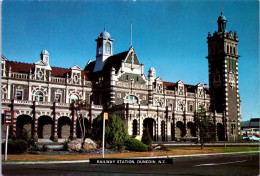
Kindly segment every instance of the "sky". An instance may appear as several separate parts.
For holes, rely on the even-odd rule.
[[[96,44],[95,40],[104,29],[104,25],[114,41],[113,46],[115,54],[126,51],[130,48],[130,24],[132,21],[132,43],[139,59],[144,65],[146,76],[150,67],[154,67],[157,76],[168,82],[176,82],[181,80],[188,84],[208,83],[208,63],[206,58],[207,54],[207,38],[208,32],[214,33],[217,29],[217,21],[221,11],[221,0],[215,0],[145,0],[107,0],[80,0],[14,0],[10,1],[4,0],[2,4],[2,53],[8,60],[29,63],[37,62],[40,58],[40,52],[46,48],[50,54],[50,66],[69,68],[78,64],[83,70],[89,60],[95,61],[96,51]],[[259,2],[255,0],[223,0],[223,13],[227,19],[227,30],[236,31],[239,37],[238,50],[240,57],[238,62],[239,76],[239,88],[241,99],[241,112],[243,121],[252,118],[259,118],[259,38]]]

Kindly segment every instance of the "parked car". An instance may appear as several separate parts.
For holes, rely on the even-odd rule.
[[[260,138],[254,135],[250,136],[248,136],[248,140],[253,141],[260,141]]]
[[[242,140],[248,140],[250,138],[247,136],[242,136]]]

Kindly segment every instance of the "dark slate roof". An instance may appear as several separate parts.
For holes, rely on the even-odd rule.
[[[6,71],[8,71],[10,66],[11,66],[11,70],[12,72],[21,73],[30,73],[30,70],[34,71],[35,66],[34,64],[18,62],[10,61],[7,60],[6,63]],[[55,77],[59,77],[66,78],[67,72],[70,76],[71,72],[71,69],[67,68],[53,67],[51,67],[51,76]],[[88,78],[85,71],[81,71],[81,74],[82,78],[81,78],[82,80],[85,74],[85,80],[88,80]]]
[[[89,78],[94,81],[94,80],[98,80],[99,77],[103,77],[104,80],[110,80],[110,72],[113,66],[113,68],[115,68],[116,75],[121,67],[122,60],[123,61],[124,61],[129,51],[129,50],[124,52],[108,57],[106,60],[103,67],[102,71],[97,72],[93,72],[95,65],[96,61],[94,61],[90,63],[86,66],[84,70],[86,71]]]
[[[116,72],[116,74],[117,74],[121,66],[122,61],[124,61],[129,51],[127,51],[111,56],[106,60],[102,71],[105,73],[109,73],[112,67],[114,67]]]

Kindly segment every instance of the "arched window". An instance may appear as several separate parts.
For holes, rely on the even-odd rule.
[[[97,54],[102,54],[102,49],[103,51],[102,44],[99,44],[97,48]]]
[[[162,106],[161,102],[157,102],[157,106]]]
[[[227,53],[229,53],[229,46],[227,46]]]
[[[204,108],[200,105],[199,104],[198,110],[200,113],[203,109]]]
[[[43,93],[41,91],[37,91],[35,94],[35,101],[39,101],[43,102]]]
[[[183,106],[184,105],[180,104],[178,106],[178,111],[183,111]]]
[[[236,54],[236,48],[234,46],[233,51],[233,53]]]
[[[137,104],[138,100],[136,96],[131,95],[126,98],[126,103],[133,104]]]
[[[71,102],[76,101],[79,99],[77,95],[73,94],[72,96],[71,94],[70,100]]]
[[[230,52],[232,55],[232,46],[230,46]]]
[[[110,43],[106,43],[105,46],[105,53],[107,54],[111,54],[111,47]]]

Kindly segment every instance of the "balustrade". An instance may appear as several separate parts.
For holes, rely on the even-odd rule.
[[[28,79],[28,74],[18,73],[12,72],[11,74],[11,78],[18,79]]]

